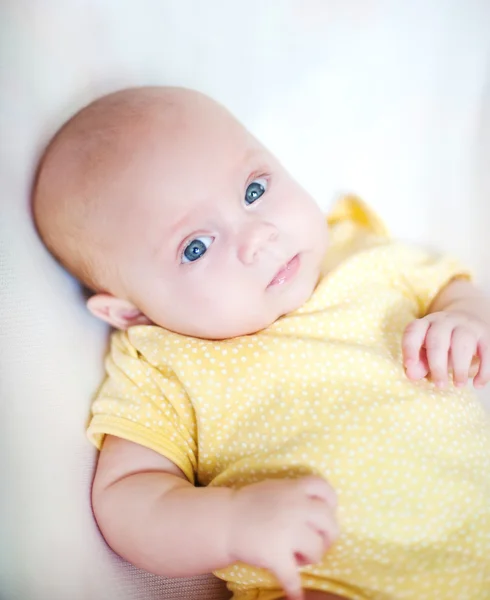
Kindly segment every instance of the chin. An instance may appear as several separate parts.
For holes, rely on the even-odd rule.
[[[313,293],[317,285],[318,277],[316,277],[310,282],[304,284],[293,290],[285,308],[283,311],[281,316],[285,314],[293,312],[299,309],[309,300]]]
[[[297,299],[295,301],[291,301],[291,302],[282,313],[281,317],[282,316],[286,314],[294,312],[302,307],[308,300],[311,296],[311,292],[307,293],[305,293]]]

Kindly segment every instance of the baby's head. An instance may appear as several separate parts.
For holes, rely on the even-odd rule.
[[[93,313],[120,329],[150,322],[184,335],[214,339],[245,335],[263,329],[284,314],[299,308],[311,295],[318,280],[327,241],[326,220],[316,203],[291,177],[280,164],[225,108],[198,92],[183,89],[154,87],[125,90],[99,99],[74,116],[55,136],[41,161],[33,198],[34,217],[41,236],[57,259],[95,293],[87,303]]]

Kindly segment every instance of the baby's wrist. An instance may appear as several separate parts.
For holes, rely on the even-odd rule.
[[[222,487],[216,488],[203,488],[195,490],[201,493],[201,500],[196,508],[202,516],[202,519],[212,524],[210,542],[216,565],[213,570],[226,567],[235,562],[232,549],[232,540],[234,536],[234,528],[237,521],[234,509],[234,503],[235,491],[229,488]]]
[[[236,537],[236,529],[240,522],[240,516],[237,510],[237,496],[240,490],[235,490],[228,488],[227,491],[229,493],[226,498],[223,498],[222,515],[222,534],[223,553],[228,565],[237,561],[237,556],[235,547]]]

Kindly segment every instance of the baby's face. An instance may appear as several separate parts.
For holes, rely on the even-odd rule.
[[[111,292],[127,299],[154,323],[178,333],[211,339],[220,339],[253,333],[268,326],[279,317],[300,307],[311,295],[317,283],[327,242],[326,220],[317,204],[290,176],[272,155],[221,107],[212,107],[205,113],[189,117],[160,133],[157,129],[149,132],[119,187],[123,198],[108,227],[112,235],[110,257],[120,280]]]

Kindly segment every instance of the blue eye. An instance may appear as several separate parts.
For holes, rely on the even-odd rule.
[[[214,239],[209,236],[201,236],[195,239],[194,239],[188,243],[183,252],[181,262],[184,263],[194,262],[203,256],[210,246]]]
[[[267,188],[267,180],[264,178],[260,178],[255,180],[249,184],[246,190],[245,197],[245,202],[248,206],[252,204],[257,200],[264,194]]]

